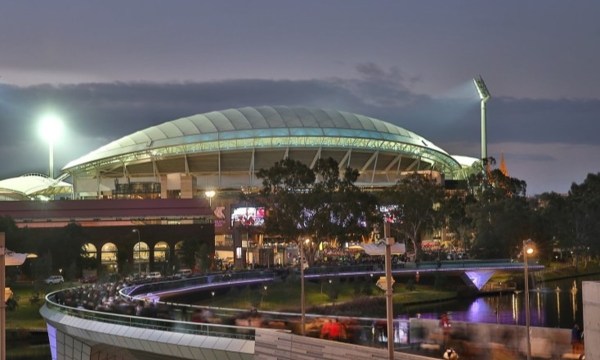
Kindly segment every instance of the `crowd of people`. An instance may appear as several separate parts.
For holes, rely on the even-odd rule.
[[[121,296],[118,291],[126,286],[126,283],[119,281],[117,282],[111,282],[88,284],[79,287],[67,289],[56,293],[55,297],[55,301],[59,304],[74,308],[113,313],[124,315],[158,318],[172,318],[167,307],[158,305],[151,301],[137,300],[131,300]]]

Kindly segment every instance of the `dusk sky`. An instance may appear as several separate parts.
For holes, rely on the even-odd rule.
[[[36,1],[4,1],[0,6],[0,179],[36,172],[47,173],[48,150],[36,130],[41,115],[50,111],[60,115],[68,128],[55,149],[56,172],[69,162],[113,140],[142,129],[184,116],[235,107],[269,105],[309,106],[352,112],[388,121],[419,134],[454,155],[480,156],[480,125],[479,100],[471,78],[481,73],[492,95],[488,105],[488,155],[499,159],[503,153],[510,176],[527,181],[529,195],[552,191],[566,193],[573,182],[581,183],[588,173],[600,173],[600,1],[582,0],[575,2],[553,0],[453,1],[302,0],[173,1],[155,0],[81,2],[60,0]]]

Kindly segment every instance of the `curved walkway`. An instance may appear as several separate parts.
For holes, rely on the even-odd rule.
[[[111,312],[98,311],[62,305],[59,301],[61,291],[46,295],[46,302],[40,311],[47,323],[53,359],[94,359],[107,357],[126,360],[133,359],[288,359],[337,359],[341,358],[356,359],[387,359],[387,349],[369,347],[295,335],[286,330],[282,330],[201,323],[118,314]],[[238,279],[222,278],[216,282],[214,277],[210,283],[217,286],[241,284],[252,280],[245,274]],[[422,356],[396,352],[395,359],[418,360],[429,358]],[[151,284],[146,287],[156,290],[173,286],[166,284]],[[256,274],[255,281],[265,281],[265,274]],[[141,287],[128,288],[130,294]],[[204,280],[189,279],[190,282]]]

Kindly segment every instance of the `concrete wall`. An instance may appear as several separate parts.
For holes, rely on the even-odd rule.
[[[341,359],[348,360],[357,360],[368,359],[375,360],[379,359],[383,360],[388,359],[388,353],[387,348],[374,348],[333,341],[324,340],[316,338],[299,336],[288,332],[258,328],[256,331],[254,360],[313,360],[317,359],[322,360],[337,360]],[[399,360],[425,360],[432,358],[415,355],[405,353],[395,352],[394,359]],[[438,352],[436,358],[441,358],[442,352]]]
[[[583,313],[584,325],[583,323],[586,360],[600,360],[600,282],[583,281],[582,286],[583,291],[582,295],[583,299]]]
[[[459,355],[472,356],[479,358],[495,358],[499,356],[505,356],[511,358],[526,354],[526,326],[475,323],[452,321],[450,330],[446,334],[440,329],[438,320],[422,319],[410,319],[410,337],[411,343],[425,344],[424,348],[454,348]],[[530,334],[531,350],[533,358],[552,359],[562,358],[564,354],[571,353],[571,329],[530,327]]]

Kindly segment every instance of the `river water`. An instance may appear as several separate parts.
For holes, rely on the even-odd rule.
[[[470,322],[521,325],[525,325],[525,298],[524,291],[518,291],[476,298],[471,301],[460,300],[408,308],[405,312],[394,315],[401,318],[417,317],[437,319],[442,313],[447,312],[453,320]],[[558,328],[572,328],[575,323],[582,326],[583,322],[582,294],[581,287],[582,281],[600,281],[600,275],[595,275],[573,279],[530,284],[530,322],[531,326]]]

